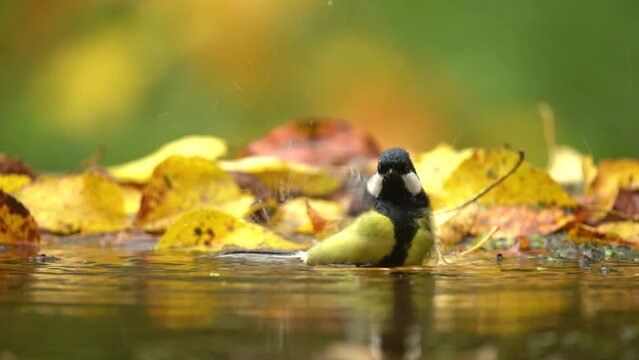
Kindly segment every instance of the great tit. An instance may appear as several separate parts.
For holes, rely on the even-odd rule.
[[[341,264],[388,267],[420,265],[432,252],[434,245],[433,223],[429,199],[423,189],[409,155],[403,148],[391,148],[381,154],[378,160],[377,171],[368,181],[366,187],[367,191],[373,198],[373,209],[362,214],[343,230],[331,236],[314,246],[301,256],[308,265]]]

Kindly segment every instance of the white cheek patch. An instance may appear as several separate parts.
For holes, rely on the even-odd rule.
[[[414,172],[410,172],[410,173],[403,175],[402,176],[405,188],[414,196],[418,194],[422,191],[422,186],[420,181],[418,177]]]
[[[367,185],[366,187],[369,194],[377,198],[381,192],[382,188],[382,177],[377,173],[376,173],[368,180]]]

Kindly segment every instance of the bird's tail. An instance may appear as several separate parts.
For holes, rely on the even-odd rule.
[[[262,250],[232,250],[221,253],[216,257],[225,257],[240,258],[255,257],[271,259],[299,259],[306,263],[307,255],[307,251],[297,251],[277,250],[266,249]]]

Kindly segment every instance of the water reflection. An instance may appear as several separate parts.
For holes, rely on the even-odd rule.
[[[115,247],[66,245],[47,249],[47,254],[58,257],[59,261],[40,263],[12,260],[0,260],[0,349],[14,353],[19,358],[234,358],[403,359],[442,358],[579,357],[614,358],[638,355],[633,349],[639,348],[639,264],[628,262],[610,263],[612,270],[605,276],[595,267],[591,270],[579,268],[576,263],[544,263],[534,259],[507,260],[500,264],[481,258],[450,266],[390,270],[322,267],[306,267],[296,262],[232,261],[194,254],[159,253]],[[39,346],[31,346],[36,338]]]

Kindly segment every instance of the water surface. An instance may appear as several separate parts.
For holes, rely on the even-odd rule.
[[[495,262],[493,253],[478,255],[452,265],[391,270],[349,268],[309,267],[292,260],[222,259],[200,254],[155,253],[146,245],[126,246],[95,241],[52,243],[45,247],[48,258],[44,262],[5,258],[0,261],[0,359],[23,359],[308,359],[432,358],[453,359],[534,358],[615,358],[630,359],[639,357],[639,263],[632,261],[607,262],[611,271],[602,273],[600,262],[584,269],[575,262],[552,262],[506,254],[503,262]]]

